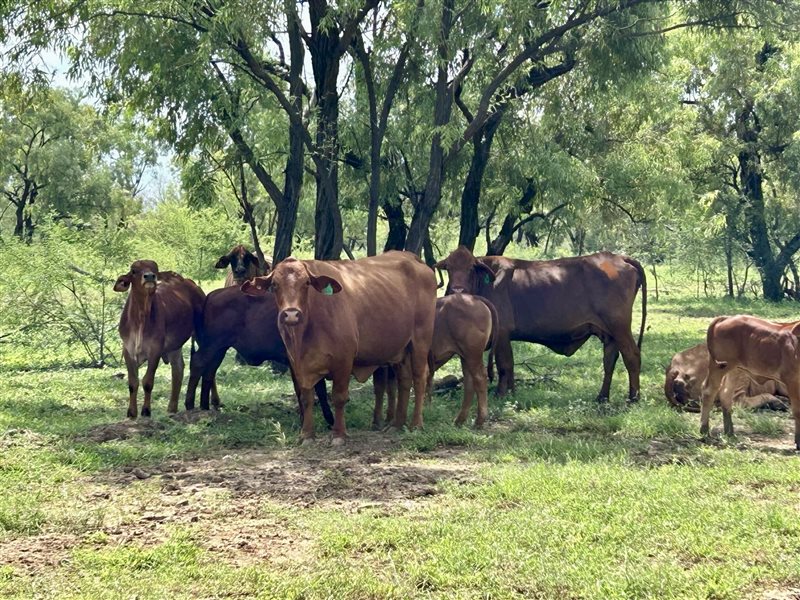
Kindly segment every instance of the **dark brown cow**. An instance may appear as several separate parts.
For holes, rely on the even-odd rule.
[[[529,261],[496,256],[476,258],[468,248],[461,246],[435,267],[448,270],[449,278],[447,293],[471,293],[485,297],[496,307],[499,317],[499,336],[495,352],[498,371],[498,393],[502,395],[514,387],[512,340],[526,341],[541,344],[560,354],[571,356],[593,335],[598,337],[604,345],[604,379],[597,400],[607,401],[615,364],[621,351],[629,376],[629,397],[632,402],[638,399],[641,361],[640,352],[646,317],[646,281],[644,271],[639,263],[631,258],[606,252],[585,256],[545,261]],[[631,330],[633,302],[640,286],[642,290],[642,318],[638,342],[632,337]]]
[[[690,412],[700,412],[702,385],[708,374],[709,355],[707,345],[703,343],[675,354],[666,370],[665,383],[665,394],[669,402],[677,408]],[[723,380],[717,400],[721,405],[729,408],[734,405],[752,409],[764,407],[776,410],[786,410],[788,400],[786,387],[780,381],[753,376],[741,369],[735,369],[728,373]]]
[[[198,349],[191,354],[190,373],[185,402],[186,410],[192,410],[195,405],[195,393],[198,382],[202,379],[200,407],[204,410],[209,410],[209,396],[214,407],[219,409],[219,397],[214,384],[216,373],[228,349],[233,347],[246,364],[259,365],[268,360],[287,364],[288,360],[284,343],[280,336],[277,325],[278,313],[274,295],[270,293],[263,296],[252,296],[244,294],[238,287],[226,287],[209,293],[205,301],[202,324],[196,334]],[[333,416],[328,404],[325,383],[323,379],[315,386],[322,410],[327,422],[332,425]]]
[[[415,408],[411,426],[422,427],[422,409],[428,370],[428,355],[433,331],[436,283],[434,273],[413,254],[396,251],[354,261],[321,261],[288,259],[278,264],[270,275],[246,282],[241,289],[247,293],[263,294],[271,287],[275,294],[279,311],[278,326],[296,377],[305,409],[302,437],[309,440],[314,434],[312,414],[314,384],[325,376],[332,376],[334,413],[333,444],[342,444],[346,435],[344,407],[348,399],[350,374],[363,383],[380,365],[397,364],[398,386],[398,404],[393,425],[399,428],[405,424],[412,379],[415,393]]]
[[[800,451],[800,352],[800,322],[777,323],[746,315],[717,317],[710,323],[707,333],[707,343],[709,354],[709,372],[702,389],[701,426],[700,433],[708,436],[710,411],[725,376],[738,367],[752,374],[781,381],[786,386],[795,423],[795,448]],[[725,435],[734,435],[730,408],[722,406],[724,430]]]
[[[200,322],[205,295],[194,282],[173,272],[159,272],[156,262],[148,260],[138,260],[132,264],[129,272],[118,277],[113,290],[120,292],[130,291],[120,319],[119,332],[123,342],[123,355],[127,368],[130,397],[127,417],[137,418],[138,367],[144,362],[148,364],[143,380],[144,400],[141,410],[141,415],[148,418],[151,414],[151,396],[155,373],[160,359],[172,366],[172,385],[168,411],[173,413],[177,411],[177,403],[183,378],[184,362],[181,351],[184,344],[193,334],[196,324]]]
[[[238,245],[231,249],[229,253],[220,257],[215,265],[216,269],[223,269],[230,266],[230,271],[226,274],[225,287],[240,286],[246,280],[266,274],[271,267],[271,257],[265,257],[268,264],[264,266],[256,255],[252,253],[243,245]]]

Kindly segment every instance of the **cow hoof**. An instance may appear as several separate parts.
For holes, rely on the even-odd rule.
[[[345,443],[345,438],[343,437],[333,437],[331,441],[331,445],[334,446],[343,446]]]
[[[372,431],[382,431],[384,430],[384,426],[380,423],[376,422],[373,422],[371,427]]]
[[[608,396],[598,395],[596,399],[596,403],[601,404],[606,404],[610,401],[609,400]]]
[[[628,405],[635,404],[639,402],[639,397],[638,395],[633,397],[628,398],[627,403]]]
[[[194,403],[188,404],[190,403],[186,403],[185,406],[185,410],[188,411],[194,410],[195,406]]]
[[[136,412],[133,412],[129,410],[127,413],[127,418],[136,420],[137,416]]]
[[[306,437],[301,440],[301,446],[308,446],[312,445],[315,441],[316,440],[312,437]]]
[[[146,418],[150,418],[151,416],[151,411],[152,410],[143,408],[141,411],[141,417]]]

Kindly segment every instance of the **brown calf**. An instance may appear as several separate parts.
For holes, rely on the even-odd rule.
[[[795,422],[795,447],[800,451],[800,344],[798,338],[800,331],[800,322],[776,323],[751,316],[740,315],[728,317],[718,317],[710,323],[707,333],[707,343],[709,354],[709,372],[702,389],[701,426],[700,433],[708,436],[710,411],[725,376],[738,367],[752,374],[779,380],[785,384]],[[730,409],[722,406],[725,435],[734,435]]]
[[[422,427],[422,408],[428,372],[428,359],[434,322],[436,281],[433,272],[413,254],[404,252],[388,252],[382,255],[351,261],[303,261],[288,259],[278,264],[270,275],[245,282],[241,290],[253,294],[265,294],[270,288],[274,291],[279,311],[278,327],[296,377],[305,409],[302,437],[309,440],[314,434],[312,413],[314,384],[325,376],[332,376],[334,409],[333,444],[342,444],[346,435],[344,407],[348,399],[350,374],[363,382],[379,367],[385,364],[398,365],[398,404],[393,425],[399,428],[405,424],[412,379],[415,393],[415,407],[412,426]]]
[[[703,343],[675,354],[666,370],[665,383],[665,394],[669,402],[675,407],[688,412],[700,412],[700,405],[702,390],[702,384],[708,374],[709,355],[707,345]],[[722,405],[728,407],[735,405],[753,409],[765,407],[775,410],[786,410],[788,400],[786,387],[779,381],[751,375],[742,369],[735,369],[724,377],[717,400]]]
[[[268,265],[262,265],[258,257],[252,253],[243,245],[238,245],[231,249],[229,253],[220,257],[215,265],[216,269],[223,269],[229,266],[231,267],[226,276],[225,287],[240,286],[244,281],[267,273],[271,267],[271,257],[264,257],[267,261]]]
[[[151,414],[151,396],[155,373],[160,359],[172,366],[172,386],[168,410],[173,413],[177,411],[177,403],[183,377],[184,363],[181,351],[184,344],[192,335],[201,318],[205,295],[194,282],[173,272],[159,272],[156,262],[148,260],[138,260],[131,265],[130,271],[117,279],[113,289],[119,292],[130,291],[120,319],[119,332],[123,342],[123,355],[127,368],[130,397],[127,416],[135,419],[137,415],[138,368],[143,362],[147,361],[147,369],[142,382],[144,389],[144,400],[141,410],[141,415],[148,418]]]

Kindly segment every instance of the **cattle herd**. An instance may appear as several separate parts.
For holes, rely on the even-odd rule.
[[[411,253],[395,251],[351,261],[284,260],[274,266],[238,245],[216,262],[216,268],[230,268],[224,288],[205,294],[192,280],[159,268],[153,260],[138,260],[115,282],[114,291],[129,292],[119,323],[130,394],[127,416],[136,419],[140,366],[147,362],[141,416],[150,416],[153,379],[160,359],[172,366],[172,385],[168,410],[175,413],[185,370],[181,347],[193,338],[185,408],[194,409],[197,386],[201,384],[200,409],[220,408],[215,376],[228,348],[234,348],[240,360],[255,366],[269,360],[289,366],[302,418],[301,439],[314,438],[313,406],[316,398],[332,433],[332,444],[339,445],[346,439],[345,412],[351,375],[361,382],[372,376],[375,395],[373,427],[405,427],[412,387],[415,394],[411,428],[423,426],[423,404],[435,370],[457,354],[462,362],[464,397],[455,424],[466,422],[474,396],[478,398],[475,426],[482,427],[488,415],[487,389],[496,363],[500,396],[514,388],[514,362],[511,341],[535,342],[570,357],[593,335],[602,341],[604,377],[596,400],[607,402],[615,365],[621,353],[629,377],[629,403],[639,399],[642,339],[647,315],[647,290],[644,270],[636,259],[607,252],[547,261],[528,261],[497,256],[475,257],[468,248],[461,246],[434,267],[449,272],[446,295],[438,300],[435,272]],[[731,408],[734,402],[751,407],[791,408],[795,422],[795,446],[800,451],[799,323],[775,323],[748,316],[714,318],[708,329],[707,342],[676,354],[666,371],[665,394],[674,407],[701,412],[701,434],[709,434],[709,413],[716,400],[721,405],[725,434],[733,435]],[[637,339],[631,332],[633,304],[640,287],[642,291],[642,315]],[[325,381],[332,380],[330,404]],[[487,366],[482,363],[485,350],[490,351]],[[383,395],[389,397],[384,418]]]

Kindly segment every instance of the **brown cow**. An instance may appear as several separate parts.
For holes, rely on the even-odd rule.
[[[604,377],[597,401],[607,401],[615,364],[621,351],[629,376],[629,397],[632,402],[638,399],[641,362],[640,351],[646,316],[646,280],[644,271],[637,261],[629,257],[603,252],[585,256],[545,261],[529,261],[496,256],[476,258],[468,248],[461,246],[434,266],[449,271],[447,294],[470,293],[485,297],[496,307],[499,317],[499,335],[495,352],[499,378],[498,393],[502,395],[514,387],[512,340],[527,341],[541,344],[560,354],[571,356],[593,335],[598,337],[604,345]],[[642,287],[642,317],[638,343],[631,334],[632,308],[635,296]]]
[[[459,294],[437,299],[435,321],[431,349],[431,366],[427,387],[429,397],[434,373],[456,355],[461,358],[464,392],[461,410],[455,420],[456,425],[462,425],[467,419],[473,396],[477,395],[478,411],[474,427],[481,428],[488,414],[488,402],[487,393],[488,383],[487,372],[482,362],[484,350],[490,350],[490,364],[498,329],[498,317],[494,306],[484,298],[467,294]],[[375,393],[375,407],[373,417],[373,428],[379,427],[383,394],[388,393],[386,422],[391,421],[394,415],[395,384],[392,369],[384,367],[375,371],[372,379]]]
[[[138,260],[131,265],[130,271],[117,279],[113,289],[119,292],[130,290],[119,322],[119,332],[123,342],[123,355],[127,368],[130,397],[127,416],[135,419],[137,415],[138,367],[147,360],[147,369],[143,379],[144,399],[140,415],[148,418],[151,414],[151,396],[155,373],[160,359],[172,366],[172,386],[168,410],[173,413],[177,411],[177,403],[183,377],[184,363],[181,350],[184,344],[192,335],[201,318],[205,295],[194,282],[173,272],[159,272],[157,263],[149,260]]]
[[[244,245],[238,245],[231,249],[229,253],[220,257],[215,265],[216,269],[223,269],[230,266],[230,271],[227,272],[224,287],[240,286],[245,281],[254,277],[264,275],[271,269],[271,257],[265,257],[267,264],[263,266],[257,256],[249,251]]]
[[[259,365],[268,360],[286,364],[288,360],[284,343],[280,336],[277,325],[278,311],[274,296],[271,292],[263,296],[252,296],[244,294],[238,287],[226,287],[209,293],[205,300],[202,323],[197,332],[198,349],[191,354],[190,373],[185,402],[186,410],[192,410],[195,405],[195,393],[198,382],[202,379],[200,407],[204,410],[209,410],[209,394],[214,407],[219,408],[219,397],[214,384],[216,373],[228,349],[233,347],[246,364]],[[321,380],[315,387],[325,419],[332,426],[333,418],[327,399],[325,381]]]
[[[415,392],[415,408],[411,426],[422,427],[422,408],[428,371],[428,358],[434,322],[436,281],[433,272],[413,254],[395,251],[354,261],[323,261],[287,259],[278,264],[270,275],[246,282],[241,289],[247,293],[264,294],[271,286],[275,294],[279,311],[278,326],[299,386],[305,409],[302,437],[309,440],[314,434],[312,413],[313,399],[312,386],[323,377],[330,375],[333,380],[333,401],[334,409],[333,444],[343,443],[345,437],[344,406],[348,399],[350,374],[363,383],[380,365],[397,364],[398,386],[398,404],[393,425],[399,428],[405,424],[412,378]]]
[[[725,376],[738,366],[754,375],[776,379],[785,383],[795,423],[795,447],[800,450],[800,347],[798,336],[800,332],[800,322],[776,323],[748,315],[718,317],[710,323],[707,333],[707,344],[709,352],[709,373],[703,384],[700,435],[708,435],[710,410]],[[722,406],[724,430],[725,435],[734,435],[730,409]]]
[[[665,394],[669,402],[677,408],[690,412],[700,412],[700,404],[703,382],[708,374],[709,359],[707,345],[703,343],[675,354],[666,370],[665,385]],[[720,404],[729,407],[735,404],[750,409],[765,407],[775,410],[787,410],[787,388],[779,381],[753,376],[741,369],[736,369],[727,374],[722,383],[717,400]]]

